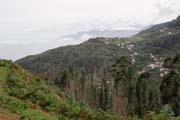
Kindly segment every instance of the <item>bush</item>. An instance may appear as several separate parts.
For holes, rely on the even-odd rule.
[[[106,111],[107,112],[100,110],[98,111],[93,111],[92,116],[90,120],[120,120],[120,119],[116,114]]]
[[[12,61],[8,60],[0,60],[0,67],[11,67],[12,63]]]
[[[71,119],[62,115],[59,115],[58,118],[58,120],[71,120]]]
[[[1,104],[5,105],[5,107],[7,107],[14,111],[16,111],[18,109],[27,109],[27,105],[23,102],[20,100],[14,98],[3,96],[1,96],[0,99]]]
[[[176,116],[175,115],[173,111],[173,108],[169,105],[167,104],[166,106],[165,104],[160,112],[161,114],[165,114],[169,116],[170,117]]]
[[[89,118],[90,116],[90,110],[84,106],[82,106],[78,104],[66,101],[66,102],[64,101],[60,103],[58,107],[58,113],[62,114],[67,117],[71,118],[80,119],[78,118],[83,118],[85,120]]]
[[[148,120],[175,120],[174,115],[174,113],[172,107],[169,105],[165,105],[161,110],[159,114],[158,114],[154,112],[149,112],[147,116]]]
[[[34,101],[35,102],[38,104],[44,109],[52,111],[55,111],[58,104],[58,101],[56,96],[52,94],[46,92],[42,90],[39,90],[37,91],[32,94]]]
[[[20,117],[21,115],[20,119],[24,119],[27,120],[25,119],[30,120],[58,120],[58,117],[54,115],[52,115],[46,114],[42,112],[37,110],[27,109],[28,110],[23,110],[19,111]],[[65,119],[60,119],[63,120]]]

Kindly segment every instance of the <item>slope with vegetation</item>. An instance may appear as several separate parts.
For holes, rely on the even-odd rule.
[[[2,118],[6,120],[7,118],[7,120],[11,118],[15,120],[17,119],[24,120],[22,119],[35,120],[100,120],[104,119],[109,120],[118,120],[116,115],[111,113],[104,112],[100,110],[96,111],[83,104],[79,104],[73,100],[71,96],[68,93],[64,92],[56,86],[54,84],[52,81],[46,81],[39,78],[26,71],[19,66],[15,64],[10,61],[4,60],[0,60],[0,113],[3,115],[0,115],[0,119]],[[10,116],[8,117],[5,116]]]
[[[180,108],[179,105],[179,89],[180,91],[179,82],[179,71],[174,67],[171,70],[169,67],[176,66],[178,67],[179,62],[173,63],[174,60],[179,58],[177,54],[180,48],[180,16],[178,18],[172,21],[154,26],[137,34],[137,35],[130,38],[92,38],[85,42],[78,45],[61,47],[47,51],[41,54],[26,57],[17,61],[22,67],[46,79],[51,79],[61,88],[73,94],[73,98],[74,98],[82,103],[86,103],[95,108],[100,108],[107,111],[112,110],[123,116],[133,115],[137,115],[141,117],[145,116],[145,120],[147,116],[156,117],[152,120],[173,119],[173,115],[179,115]],[[169,62],[166,58],[173,60]],[[167,58],[175,56],[175,58]],[[155,111],[150,113],[147,111]],[[167,62],[170,66],[166,65]]]
[[[61,47],[47,51],[41,54],[29,56],[26,57],[17,61],[17,63],[23,66],[23,67],[41,75],[44,76],[48,73],[48,77],[54,77],[60,69],[75,68],[79,69],[80,68],[84,68],[88,73],[93,71],[96,68],[100,69],[101,68],[109,68],[120,56],[125,55],[133,57],[138,60],[136,62],[143,65],[147,64],[145,63],[154,62],[150,55],[151,54],[156,57],[173,56],[176,54],[180,47],[180,17],[176,18],[178,19],[165,23],[154,26],[137,34],[137,35],[130,38],[92,38],[85,42],[78,45]]]

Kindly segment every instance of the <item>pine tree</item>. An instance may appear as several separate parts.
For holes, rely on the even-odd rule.
[[[82,70],[80,81],[80,85],[81,95],[81,101],[84,102],[85,96],[85,85],[86,79],[85,72],[86,71]]]
[[[163,78],[163,80],[161,84],[161,95],[162,101],[164,105],[166,104],[170,104],[173,108],[176,115],[180,115],[180,96],[179,94],[180,90],[179,92],[180,86],[180,74],[176,73],[173,69],[167,76]]]
[[[129,114],[133,114],[135,113],[136,99],[136,74],[134,65],[132,63],[131,59],[130,59],[127,57],[121,57],[116,63],[113,67],[112,71],[114,79],[114,87],[116,95],[116,96],[121,98],[124,99],[124,105],[126,110],[125,113]]]
[[[60,86],[64,89],[65,89],[69,88],[70,84],[68,73],[68,71],[64,70],[62,74],[62,76],[60,82]]]
[[[170,69],[171,69],[169,73],[170,74],[168,74],[164,77],[162,82],[161,83],[160,91],[161,89],[161,96],[163,105],[167,104],[172,105],[170,106],[174,108],[173,109],[176,115],[180,115],[180,55],[178,55],[180,54],[176,55],[176,57],[169,62],[167,62],[172,64],[169,65],[168,63],[168,67],[166,64],[166,60],[165,62],[165,66],[166,66]]]
[[[142,116],[143,115],[147,112],[146,109],[147,111],[148,103],[148,91],[149,93],[148,88],[148,80],[150,76],[151,75],[147,72],[143,73],[138,77],[136,88],[136,92],[137,102],[138,102],[136,112],[137,110],[138,115]]]
[[[106,111],[108,109],[108,105],[109,99],[108,101],[109,96],[108,92],[107,79],[105,78],[105,74],[103,78],[102,78],[100,90],[100,104],[102,105],[100,105],[102,109]]]

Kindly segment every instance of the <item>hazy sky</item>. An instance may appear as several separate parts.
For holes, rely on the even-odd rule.
[[[63,45],[74,44],[81,41],[68,40],[70,39],[57,40],[58,36],[62,36],[74,33],[81,31],[95,29],[129,29],[133,26],[138,26],[137,29],[150,24],[154,24],[174,19],[180,14],[180,0],[0,0],[0,58],[17,59],[26,55],[30,54],[34,54],[42,51],[51,48]]]

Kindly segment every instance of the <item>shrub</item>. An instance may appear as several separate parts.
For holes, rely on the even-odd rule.
[[[90,117],[90,110],[84,106],[82,106],[78,104],[67,101],[66,102],[64,101],[60,103],[58,107],[58,113],[62,114],[67,117],[72,118],[77,118],[75,119],[83,118],[85,120]]]
[[[37,110],[27,109],[28,110],[23,110],[19,111],[20,117],[20,119],[24,119],[27,120],[25,119],[30,120],[58,120],[58,117],[54,115],[52,115],[46,114],[42,112]],[[62,120],[64,120],[63,118]]]
[[[174,115],[174,113],[172,107],[169,105],[165,105],[161,110],[159,114],[158,114],[154,112],[149,112],[147,116],[148,120],[175,120]]]
[[[5,105],[5,107],[7,107],[14,111],[16,111],[18,109],[27,109],[27,105],[22,101],[14,98],[3,96],[1,96],[0,99],[1,104]]]
[[[47,110],[54,111],[55,111],[58,103],[57,97],[55,95],[48,93],[47,92],[42,90],[37,90],[39,91],[34,92],[32,95],[34,99],[34,102],[38,103],[42,108]]]
[[[173,108],[169,105],[167,104],[166,106],[165,104],[160,112],[161,114],[165,114],[170,117],[176,116],[175,115],[173,111]]]
[[[13,61],[7,60],[0,60],[0,67],[10,67],[12,62]]]

